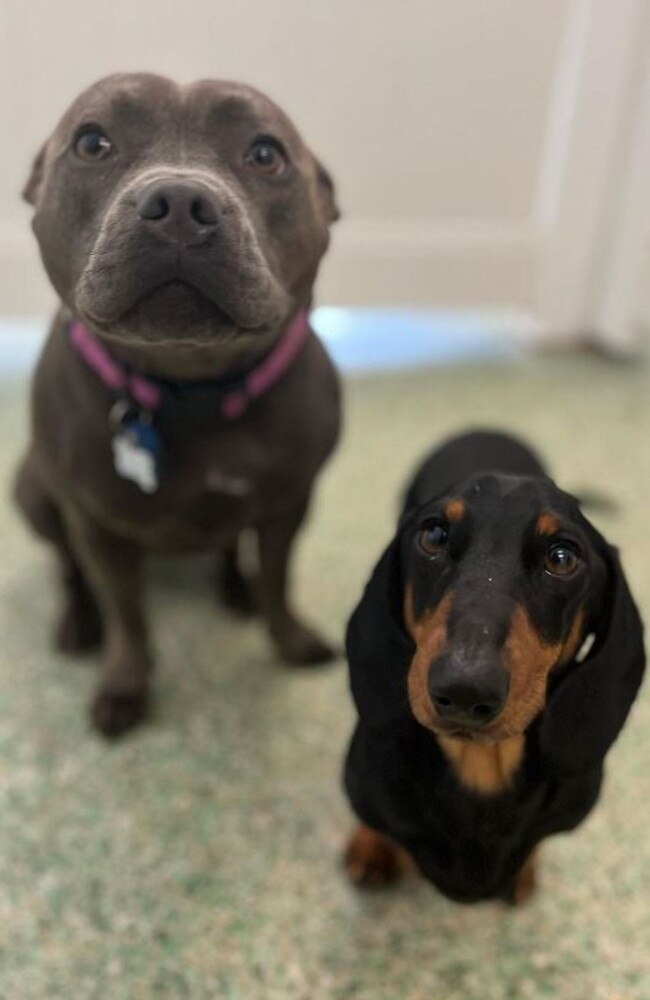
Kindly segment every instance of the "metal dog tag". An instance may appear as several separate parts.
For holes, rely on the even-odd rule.
[[[134,415],[122,406],[121,411],[112,414],[112,423],[117,424],[117,428],[112,440],[113,460],[115,470],[120,477],[133,482],[145,493],[154,494],[160,486],[160,466],[162,454],[162,439],[152,423],[150,414],[139,412]]]

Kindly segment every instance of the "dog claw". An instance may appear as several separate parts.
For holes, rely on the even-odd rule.
[[[148,709],[148,697],[145,693],[133,694],[119,694],[107,691],[100,691],[96,697],[91,707],[91,719],[93,727],[104,736],[108,738],[117,738],[136,726],[146,717]]]

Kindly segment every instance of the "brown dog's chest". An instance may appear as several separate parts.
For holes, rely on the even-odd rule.
[[[167,446],[163,458],[159,489],[148,496],[134,483],[118,476],[112,464],[109,439],[93,449],[94,464],[86,463],[86,471],[76,477],[85,504],[97,518],[113,530],[137,539],[149,547],[175,551],[191,550],[228,543],[244,528],[282,514],[301,492],[301,485],[291,466],[289,456],[254,434],[224,433],[218,431],[193,444]]]
[[[155,418],[164,444],[159,489],[148,495],[133,482],[120,477],[114,467],[109,413],[114,401],[97,383],[94,375],[75,362],[69,381],[70,402],[64,405],[65,378],[52,379],[51,364],[43,365],[37,375],[35,398],[36,439],[51,483],[62,500],[78,503],[111,531],[137,540],[148,547],[176,551],[189,551],[228,543],[243,529],[277,517],[306,498],[315,475],[334,445],[338,429],[338,391],[333,370],[320,345],[309,345],[281,386],[258,401],[244,417],[231,423],[223,420],[210,402],[178,408],[167,406]]]
[[[290,505],[300,485],[291,470],[289,456],[256,434],[226,433],[217,431],[196,445],[170,451],[162,470],[160,489],[155,498],[144,497],[143,508],[151,498],[154,502],[149,505],[153,515],[153,543],[167,547],[196,547],[227,542],[243,528],[280,514]],[[142,519],[139,515],[137,521],[142,532]],[[132,484],[122,484],[129,492]]]

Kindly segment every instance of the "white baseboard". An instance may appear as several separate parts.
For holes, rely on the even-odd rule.
[[[333,229],[331,249],[324,262],[318,286],[318,300],[344,305],[453,307],[472,308],[494,307],[530,310],[534,292],[535,272],[539,248],[539,234],[525,222],[504,223],[493,220],[434,220],[344,219]]]

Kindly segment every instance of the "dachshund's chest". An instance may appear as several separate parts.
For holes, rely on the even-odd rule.
[[[488,797],[501,794],[512,787],[524,756],[525,742],[523,736],[512,737],[494,744],[482,745],[463,740],[438,735],[437,740],[449,762],[460,785],[470,793]]]
[[[498,897],[507,898],[511,892],[514,880],[533,847],[540,838],[544,793],[542,787],[513,790],[492,795],[475,791],[471,792],[460,786],[455,794],[439,796],[420,803],[410,815],[411,828],[405,835],[404,842],[425,877],[452,899],[469,902]]]

